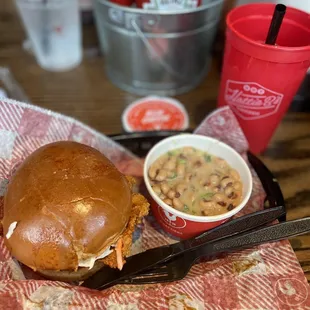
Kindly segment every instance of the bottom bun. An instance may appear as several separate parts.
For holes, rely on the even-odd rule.
[[[91,276],[105,266],[102,262],[98,261],[96,261],[92,269],[86,268],[80,268],[79,267],[77,271],[70,271],[62,270],[64,271],[46,270],[37,270],[37,273],[45,278],[50,280],[68,282],[83,281],[90,277]]]

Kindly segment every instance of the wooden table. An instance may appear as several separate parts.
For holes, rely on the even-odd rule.
[[[83,62],[78,68],[72,71],[63,73],[53,73],[44,71],[39,68],[32,56],[22,50],[21,45],[25,37],[14,9],[11,0],[0,0],[1,4],[0,17],[0,66],[9,66],[13,74],[22,87],[32,103],[76,118],[85,123],[106,134],[120,133],[122,129],[120,116],[125,107],[137,97],[133,95],[122,91],[113,85],[106,77],[104,71],[104,58],[92,55],[92,47],[97,46],[97,40],[93,27],[84,29],[86,52]],[[273,172],[279,181],[285,198],[289,220],[310,216],[310,114],[288,113],[280,125],[267,151],[260,157]],[[191,92],[177,97],[185,106],[190,116],[190,125],[193,129],[208,112],[215,108],[220,75],[218,64],[215,60],[211,71],[206,79],[198,88]],[[291,239],[292,245],[309,281],[310,281],[310,234]]]

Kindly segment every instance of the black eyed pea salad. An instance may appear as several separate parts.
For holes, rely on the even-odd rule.
[[[213,216],[222,214],[232,210],[242,201],[242,191],[243,187],[239,173],[228,164],[225,160],[192,147],[182,147],[168,152],[157,159],[150,167],[148,171],[149,180],[153,190],[160,199],[170,206],[178,210],[192,215],[203,216]]]

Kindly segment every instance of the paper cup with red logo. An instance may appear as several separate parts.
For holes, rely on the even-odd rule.
[[[265,41],[275,5],[271,4],[250,4],[235,8],[227,16],[226,42],[219,99],[219,106],[228,105],[232,108],[247,138],[252,152],[259,153],[266,148],[272,135],[289,106],[303,79],[310,64],[310,15],[305,12],[288,7],[277,39],[277,45],[266,45]]]
[[[179,238],[186,239],[200,234],[225,222],[240,211],[246,204],[250,197],[252,190],[252,178],[251,173],[247,164],[241,156],[234,149],[218,140],[206,136],[191,134],[182,134],[164,139],[153,147],[148,154],[145,160],[144,169],[144,180],[148,191],[151,197],[151,206],[152,212],[156,219],[165,231]],[[153,190],[149,182],[148,171],[151,165],[162,155],[172,150],[190,146],[196,148],[218,157],[220,157],[228,162],[228,164],[239,172],[243,186],[243,198],[240,204],[230,211],[221,215],[213,216],[196,216],[181,212],[166,204],[159,198]]]
[[[126,108],[122,116],[122,120],[124,129],[129,132],[142,131],[165,130],[184,130],[188,128],[189,121],[188,120],[188,115],[183,105],[175,99],[155,96],[150,96],[141,99],[134,102]]]

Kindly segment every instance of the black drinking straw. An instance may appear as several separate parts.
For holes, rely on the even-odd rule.
[[[274,13],[272,18],[267,37],[265,43],[271,45],[275,45],[278,34],[283,20],[284,16],[286,12],[286,6],[282,4],[277,4],[275,7]]]

